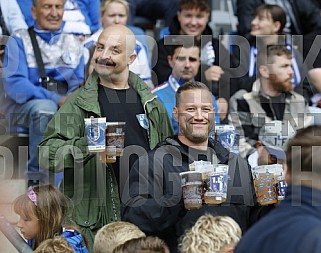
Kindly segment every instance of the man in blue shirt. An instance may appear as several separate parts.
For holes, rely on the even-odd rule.
[[[156,94],[159,100],[164,104],[171,119],[175,134],[179,133],[177,123],[173,118],[172,111],[175,106],[176,102],[175,95],[178,88],[186,82],[193,81],[198,72],[200,64],[200,48],[196,40],[195,41],[191,35],[191,37],[185,36],[176,36],[176,42],[171,53],[168,57],[168,62],[172,69],[172,72],[168,80],[153,90],[152,92]],[[215,97],[213,95],[214,107],[216,112],[220,111],[219,110]],[[215,123],[218,124],[220,123],[220,118],[218,112],[215,118]],[[172,40],[175,40],[174,36]]]

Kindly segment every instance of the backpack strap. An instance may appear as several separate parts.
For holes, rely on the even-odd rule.
[[[33,26],[28,28],[28,32],[30,37],[34,52],[38,68],[39,74],[40,74],[40,78],[39,82],[43,85],[44,81],[48,82],[49,80],[45,72],[43,60],[42,58],[40,49],[37,41],[35,31],[34,33],[34,28]]]

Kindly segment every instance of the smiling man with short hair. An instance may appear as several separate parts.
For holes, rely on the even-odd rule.
[[[173,39],[180,44],[172,47],[172,51],[170,55],[168,55],[168,60],[169,64],[172,68],[172,72],[170,76],[167,81],[160,85],[152,91],[164,105],[171,119],[174,131],[177,135],[178,131],[178,127],[177,122],[173,117],[172,112],[176,102],[175,95],[178,88],[186,82],[193,81],[199,70],[200,62],[200,47],[199,42],[192,37],[178,36],[174,37],[173,35]],[[213,95],[213,105],[216,112],[218,112],[218,106],[215,98]],[[218,125],[220,123],[220,119],[217,113],[215,119],[215,120]],[[226,114],[222,117],[225,118]]]
[[[189,81],[177,89],[176,96],[176,104],[173,110],[173,115],[178,124],[178,135],[171,137],[160,143],[152,150],[135,162],[130,172],[128,183],[130,187],[122,195],[123,206],[122,213],[122,219],[135,224],[148,235],[155,235],[165,240],[172,252],[177,252],[178,237],[183,234],[185,230],[193,225],[199,217],[205,213],[212,213],[216,215],[226,215],[235,219],[244,231],[250,226],[250,219],[256,220],[250,213],[250,209],[255,210],[254,205],[252,181],[247,162],[239,156],[226,150],[220,142],[208,139],[209,133],[215,124],[215,111],[213,105],[213,97],[211,92],[205,84],[195,81]],[[203,204],[201,208],[196,210],[188,210],[184,207],[182,194],[180,173],[190,170],[189,165],[199,161],[206,161],[211,164],[225,164],[229,166],[229,181],[227,187],[228,196],[226,202],[222,204],[210,205]]]

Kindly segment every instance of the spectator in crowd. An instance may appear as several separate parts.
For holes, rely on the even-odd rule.
[[[173,20],[169,28],[170,34],[159,40],[153,50],[152,60],[154,65],[153,69],[155,76],[152,77],[158,80],[153,83],[162,83],[168,79],[172,71],[167,59],[167,57],[172,52],[171,48],[176,42],[172,39],[170,35],[188,35],[194,36],[201,43],[201,64],[198,73],[194,80],[205,82],[210,88],[214,96],[218,99],[218,103],[222,100],[219,110],[226,113],[228,109],[228,105],[226,102],[230,97],[237,89],[236,84],[232,84],[230,79],[233,75],[230,71],[230,67],[236,67],[234,59],[231,60],[230,54],[226,49],[213,35],[212,31],[208,24],[210,13],[211,10],[207,0],[181,0],[179,4],[179,10]]]
[[[205,84],[195,81],[190,81],[179,87],[176,94],[176,105],[173,111],[173,116],[178,122],[178,135],[172,138],[168,138],[153,150],[135,162],[130,172],[128,190],[122,194],[122,219],[134,223],[148,235],[158,236],[166,242],[172,252],[177,252],[177,241],[180,235],[184,234],[185,229],[191,227],[202,214],[209,213],[220,215],[226,215],[235,219],[244,232],[250,225],[251,221],[255,220],[258,213],[254,213],[254,194],[251,175],[247,162],[239,156],[229,152],[218,142],[209,140],[208,135],[214,124],[214,118],[213,97],[211,92]],[[213,164],[229,164],[229,179],[227,187],[227,198],[224,204],[203,205],[200,209],[188,210],[184,207],[182,195],[180,172],[189,171],[190,164],[200,160],[209,162]]]
[[[22,195],[15,199],[13,206],[14,206],[14,210],[20,217],[17,226],[20,230],[22,235],[27,241],[29,246],[34,250],[45,240],[54,238],[56,235],[60,235],[66,239],[76,252],[89,253],[84,239],[80,233],[72,228],[64,227],[64,223],[70,210],[70,200],[61,192],[56,188],[50,185],[42,185],[40,186],[35,186],[28,189],[27,193]]]
[[[69,3],[67,7],[67,12],[68,12],[70,5],[70,4],[78,9],[78,7],[81,11],[81,14],[85,19],[85,23],[89,26],[90,30],[90,35],[99,29],[99,12],[100,0],[68,0],[64,0],[64,4],[68,1]],[[19,0],[17,1],[22,12],[28,27],[34,26],[35,22],[31,12],[32,5],[36,4],[38,0]],[[80,14],[80,13],[78,13],[78,18]],[[74,12],[75,16],[76,12]]]
[[[310,112],[314,114],[314,124],[320,124],[321,120],[319,115],[321,115],[320,109],[316,108],[318,99],[320,99],[320,79],[318,74],[320,70],[317,59],[312,65],[310,61],[311,57],[307,60],[303,63],[302,55],[297,49],[287,42],[283,32],[286,22],[286,14],[280,6],[276,5],[262,4],[257,8],[255,17],[252,21],[250,45],[251,46],[248,52],[246,48],[248,44],[246,40],[246,47],[242,47],[243,53],[240,59],[240,66],[248,68],[244,71],[249,73],[239,80],[239,86],[242,87],[248,91],[251,91],[252,85],[256,78],[256,53],[265,47],[270,44],[276,44],[287,45],[288,48],[292,53],[293,85],[296,92],[304,96],[306,100],[312,107],[309,108]],[[304,36],[304,49],[311,48],[310,40],[314,37],[312,33]],[[315,61],[316,58],[312,57]]]
[[[96,43],[99,36],[104,29],[113,24],[117,24],[126,25],[127,20],[128,16],[128,4],[126,0],[106,0],[102,1],[101,12],[101,19],[102,27],[89,38],[85,42],[84,44],[86,48],[90,48],[94,44]],[[129,69],[136,74],[146,82],[150,88],[153,88],[153,84],[151,78],[151,69],[149,63],[147,51],[148,50],[140,41],[136,39],[136,43],[135,50],[137,56],[133,63],[130,65]]]
[[[172,68],[172,72],[168,80],[156,88],[152,91],[164,105],[171,119],[175,134],[179,133],[177,123],[174,119],[172,115],[173,108],[175,107],[175,94],[177,90],[180,86],[186,82],[195,80],[193,79],[197,74],[200,64],[200,48],[196,41],[195,45],[193,37],[190,37],[191,41],[187,41],[182,40],[182,42],[172,47],[173,51],[171,53],[168,57],[169,64]],[[213,97],[215,111],[219,112],[215,97]],[[215,120],[217,124],[221,123],[217,113]]]
[[[179,0],[152,0],[154,1],[146,0],[128,0],[129,8],[129,12],[128,25],[135,25],[134,18],[138,16],[144,17],[154,22],[155,23],[157,19],[164,19],[165,23],[163,24],[168,27],[171,23],[173,18],[176,14],[178,7]]]
[[[179,246],[181,253],[193,253],[197,252],[210,253],[232,253],[236,245],[240,239],[242,235],[241,229],[239,225],[231,218],[227,216],[214,216],[210,214],[203,214],[196,222],[191,229],[188,230],[182,238],[181,242]]]
[[[46,240],[41,243],[40,244],[34,252],[37,253],[75,253],[75,250],[70,246],[65,238],[61,236],[56,236],[52,239],[48,239]]]
[[[308,70],[306,66],[303,63],[301,54],[290,45],[286,41],[283,31],[286,24],[286,14],[280,6],[276,5],[261,4],[256,10],[256,14],[251,23],[251,39],[249,40],[250,44],[250,48],[249,49],[247,39],[245,44],[240,42],[241,46],[242,44],[241,51],[243,50],[243,54],[235,57],[240,58],[240,66],[247,69],[246,70],[247,75],[242,78],[240,86],[250,92],[252,88],[253,83],[256,79],[257,74],[256,71],[257,70],[256,61],[257,52],[264,49],[267,45],[277,44],[286,45],[293,53],[292,61],[293,75],[293,85],[299,89],[298,85],[303,82]],[[236,49],[235,52],[239,52]]]
[[[95,237],[94,246],[94,253],[113,253],[114,249],[128,241],[133,239],[142,238],[146,236],[137,226],[131,223],[122,221],[118,221],[116,222],[110,223],[101,228],[97,233]]]
[[[124,243],[124,244],[117,247],[113,250],[113,253],[143,253],[141,252],[148,253],[170,253],[170,252],[165,242],[157,237],[147,236],[149,237],[143,237],[135,239],[130,240]]]
[[[94,236],[98,229],[111,222],[120,220],[119,211],[119,203],[118,184],[121,189],[127,177],[130,166],[139,155],[155,147],[157,143],[173,133],[170,120],[165,109],[155,96],[149,92],[147,85],[136,75],[129,71],[129,66],[135,59],[135,38],[132,32],[126,27],[122,25],[111,25],[104,30],[99,37],[93,57],[94,61],[94,71],[88,78],[86,84],[74,93],[49,123],[40,146],[39,154],[41,164],[52,171],[64,169],[64,193],[73,198],[75,205],[73,215],[76,224],[82,227],[87,238],[92,246]],[[97,117],[106,117],[108,122],[126,122],[124,155],[117,159],[116,163],[106,163],[100,160],[99,155],[89,153],[84,118]]]
[[[260,252],[264,253],[271,252],[282,253],[287,252],[291,253],[306,252],[320,252],[321,248],[321,231],[320,204],[321,188],[320,184],[321,174],[320,168],[321,160],[320,154],[321,130],[321,126],[310,126],[306,128],[298,130],[293,139],[289,140],[286,153],[287,160],[286,162],[285,177],[287,184],[285,199],[271,212],[251,228],[243,237],[240,241],[235,250],[236,253],[247,252]]]
[[[248,158],[249,163],[252,168],[257,166],[264,165],[277,164],[281,164],[285,163],[286,159],[285,153],[287,141],[292,138],[295,132],[291,125],[288,121],[286,126],[284,122],[279,120],[275,120],[265,124],[260,130],[259,135],[259,139],[256,143],[256,149]]]
[[[255,144],[258,139],[258,135],[261,128],[266,122],[273,120],[280,120],[286,122],[291,122],[292,126],[294,130],[308,126],[311,122],[311,117],[308,115],[309,109],[304,97],[293,91],[292,78],[293,78],[292,61],[292,53],[285,46],[279,45],[270,45],[264,50],[260,51],[257,57],[257,63],[259,76],[253,85],[252,91],[249,93],[244,90],[238,91],[230,100],[229,120],[241,134],[240,143],[240,152],[241,156],[246,157],[255,151]]]
[[[239,35],[245,36],[248,40],[250,38],[251,22],[255,15],[255,11],[258,6],[262,4],[276,4],[282,7],[286,14],[287,18],[284,30],[285,34],[298,35],[305,35],[314,31],[321,27],[321,23],[320,10],[313,1],[309,0],[304,1],[298,0],[250,0],[242,1],[238,0],[237,3],[238,31]]]
[[[29,185],[37,184],[39,181],[44,182],[48,180],[47,175],[39,166],[37,158],[37,146],[41,139],[46,126],[48,122],[58,109],[65,101],[68,96],[84,82],[84,63],[82,53],[82,47],[80,43],[74,36],[61,33],[64,0],[38,0],[33,2],[32,13],[35,20],[35,27],[30,30],[34,32],[40,49],[40,56],[43,61],[43,66],[46,77],[40,76],[39,68],[36,59],[36,55],[33,48],[28,30],[20,30],[11,37],[7,44],[6,53],[4,60],[3,79],[3,92],[1,95],[1,109],[8,117],[11,127],[22,127],[28,130],[29,136],[29,155],[28,168],[26,172],[29,181]]]

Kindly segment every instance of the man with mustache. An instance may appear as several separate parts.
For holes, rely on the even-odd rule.
[[[168,80],[156,88],[152,91],[164,105],[172,121],[173,128],[175,133],[178,134],[178,128],[177,123],[174,119],[172,115],[172,111],[175,105],[175,94],[178,88],[186,82],[193,81],[198,72],[200,64],[200,47],[199,42],[192,37],[186,38],[184,40],[182,36],[177,36],[177,40],[181,40],[181,42],[177,45],[172,46],[171,54],[168,57],[168,63],[172,68],[172,72]],[[218,112],[218,108],[215,97],[213,97],[214,107],[216,112]],[[216,123],[219,125],[220,121],[217,113],[216,116]],[[226,117],[226,113],[224,117]]]
[[[255,151],[255,145],[261,128],[268,122],[275,120],[280,120],[287,124],[289,121],[294,130],[308,126],[311,122],[311,116],[308,116],[309,110],[308,105],[305,101],[304,97],[293,91],[292,78],[293,78],[292,61],[292,52],[283,45],[267,45],[267,47],[258,54],[257,59],[258,72],[259,76],[254,83],[250,93],[244,90],[240,90],[231,98],[230,102],[229,121],[241,132],[240,145],[240,154],[245,158]]]
[[[120,201],[118,187],[122,191],[131,165],[138,157],[155,147],[157,143],[173,133],[170,121],[165,108],[149,90],[144,81],[129,70],[129,66],[135,59],[136,55],[134,51],[136,42],[135,37],[131,31],[125,26],[117,24],[107,27],[99,36],[93,56],[94,70],[87,79],[85,86],[81,87],[72,95],[49,123],[48,127],[40,146],[40,163],[54,171],[59,163],[64,166],[64,191],[67,196],[73,197],[74,207],[72,218],[83,231],[92,247],[95,233],[102,227],[108,223],[120,220]],[[116,163],[107,163],[100,159],[100,155],[88,152],[88,143],[85,131],[85,125],[84,118],[92,117],[97,118],[106,117],[107,122],[126,122],[123,156],[117,158]],[[82,196],[78,194],[82,191]]]
[[[82,54],[82,47],[77,38],[72,35],[62,33],[62,22],[65,0],[33,0],[31,12],[35,22],[35,26],[30,28],[34,33],[40,49],[40,56],[43,62],[44,74],[42,75],[39,70],[41,66],[38,65],[28,30],[22,29],[18,31],[8,40],[4,59],[3,80],[3,91],[0,97],[1,105],[1,110],[10,122],[10,130],[14,132],[15,127],[18,132],[22,129],[29,132],[29,155],[28,166],[26,173],[29,185],[43,183],[48,180],[47,173],[39,167],[37,156],[37,146],[41,139],[47,124],[52,117],[63,104],[68,96],[84,82],[84,62]]]

